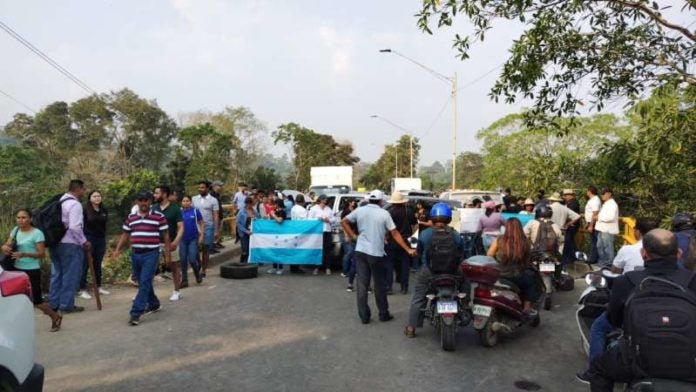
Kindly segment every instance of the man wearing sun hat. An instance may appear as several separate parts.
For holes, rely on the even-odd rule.
[[[547,200],[549,201],[552,212],[551,221],[563,231],[567,230],[572,225],[577,224],[581,217],[579,214],[560,203],[564,200],[562,200],[560,193],[554,192]],[[565,253],[565,242],[564,241],[562,250]],[[565,241],[567,237],[563,237]]]
[[[401,284],[401,293],[405,295],[408,291],[410,267],[410,258],[406,252],[400,247],[391,236],[387,241],[386,249],[387,257],[387,267],[386,286],[388,295],[392,293],[392,286],[394,278],[394,272],[396,272],[397,281]],[[402,238],[406,239],[413,235],[413,228],[417,223],[415,218],[415,214],[409,214],[406,204],[408,200],[399,192],[395,190],[388,202],[392,205],[388,209],[390,215],[396,226]]]
[[[386,291],[386,265],[384,241],[388,232],[397,244],[411,257],[416,256],[416,251],[410,248],[402,237],[389,213],[381,207],[384,197],[383,191],[373,190],[369,195],[367,205],[356,209],[342,220],[342,226],[348,239],[357,240],[355,257],[357,274],[357,306],[359,316],[363,324],[368,324],[371,319],[371,312],[367,300],[367,292],[372,276],[375,280],[374,290],[380,321],[390,321],[394,317],[389,313],[389,309]],[[360,230],[359,234],[355,233],[351,227],[350,223],[356,223]]]

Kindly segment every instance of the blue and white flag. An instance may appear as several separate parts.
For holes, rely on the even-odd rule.
[[[323,233],[323,222],[318,220],[287,220],[282,223],[278,223],[274,220],[262,220],[253,220],[250,241],[250,248],[249,263],[272,263],[302,265],[321,265],[322,261]]]

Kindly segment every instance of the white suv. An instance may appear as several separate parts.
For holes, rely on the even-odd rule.
[[[39,391],[43,390],[44,370],[42,366],[34,362],[35,350],[35,333],[31,286],[27,275],[21,272],[14,272],[6,271],[0,268],[0,391]]]

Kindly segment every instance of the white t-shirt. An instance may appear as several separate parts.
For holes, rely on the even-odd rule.
[[[600,197],[596,195],[587,201],[585,208],[585,220],[589,225],[592,221],[594,211],[595,212],[599,212],[601,207],[601,202]]]
[[[330,207],[326,206],[322,209],[320,205],[316,204],[309,211],[308,215],[308,219],[322,219],[327,218],[331,220],[335,220],[332,209]],[[323,232],[331,232],[331,223],[323,222]]]
[[[595,226],[595,229],[600,232],[610,233],[615,235],[619,233],[619,209],[617,204],[613,198],[604,202],[601,208],[598,216],[598,220]]]
[[[192,197],[192,203],[194,207],[200,210],[203,218],[204,226],[212,226],[214,223],[214,214],[217,215],[217,210],[218,212],[220,207],[216,198],[209,194],[205,196],[197,195]]]
[[[305,220],[307,219],[308,211],[302,206],[297,204],[292,207],[291,212],[291,217],[290,215],[291,220]]]
[[[622,269],[624,274],[633,270],[637,267],[644,267],[644,261],[640,253],[643,246],[642,243],[642,239],[635,244],[622,246],[617,253],[613,261],[613,266]]]

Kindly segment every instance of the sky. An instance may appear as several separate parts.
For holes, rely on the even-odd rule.
[[[454,32],[466,33],[473,30],[465,18],[456,19],[454,29],[438,29],[433,36],[421,32],[416,25],[420,0],[341,1],[269,0],[241,1],[237,0],[69,1],[0,1],[0,20],[99,93],[128,87],[146,99],[153,99],[176,120],[178,113],[200,110],[218,111],[227,106],[247,106],[271,131],[284,122],[293,122],[352,143],[361,161],[376,161],[386,144],[394,142],[404,131],[371,116],[376,115],[398,124],[422,139],[421,165],[451,159],[453,141],[453,112],[449,85],[395,54],[380,53],[378,49],[391,48],[451,78],[456,71],[460,86],[489,74],[458,92],[456,151],[479,151],[475,133],[505,115],[521,110],[522,104],[494,104],[487,95],[500,70],[490,73],[506,59],[509,47],[522,30],[520,26],[501,22],[487,37],[485,42],[474,45],[470,60],[460,61],[452,47]],[[36,110],[56,100],[72,102],[88,94],[4,32],[0,30],[0,89]],[[0,125],[10,121],[15,112],[27,110],[0,94]],[[286,147],[270,148],[278,154],[287,151]]]

